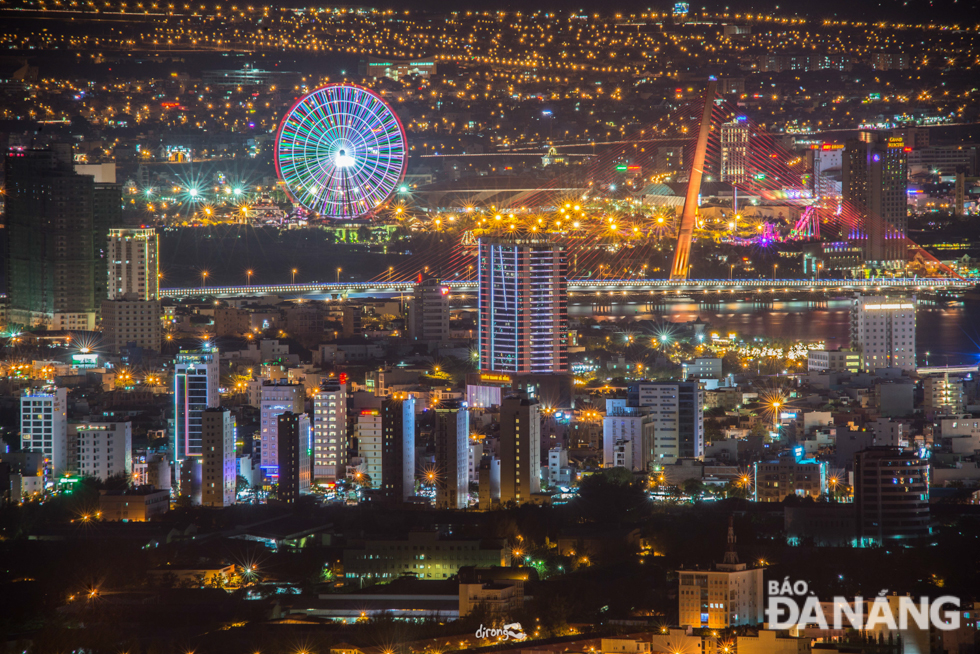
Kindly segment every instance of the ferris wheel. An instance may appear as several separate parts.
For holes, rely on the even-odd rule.
[[[331,84],[317,89],[300,98],[283,118],[275,144],[276,169],[292,199],[308,210],[333,219],[353,219],[369,215],[386,202],[403,178],[407,161],[405,132],[398,118],[380,96],[368,89],[346,84]]]

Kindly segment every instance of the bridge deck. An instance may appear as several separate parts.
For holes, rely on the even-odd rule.
[[[768,279],[748,280],[741,279],[729,280],[649,280],[570,280],[568,286],[569,292],[755,292],[768,290],[777,291],[824,292],[862,292],[875,293],[888,291],[961,293],[977,286],[973,281],[944,278],[901,278],[897,279],[856,280],[829,279],[825,280]],[[412,293],[414,282],[397,282],[321,283],[315,282],[304,284],[257,285],[250,286],[178,288],[161,289],[160,297],[176,299],[188,297],[242,297],[268,295],[295,296],[317,295],[380,296]],[[477,292],[476,280],[446,281],[447,286],[458,292]]]

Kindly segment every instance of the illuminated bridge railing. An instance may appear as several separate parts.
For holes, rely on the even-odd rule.
[[[571,292],[608,291],[729,291],[794,290],[807,291],[868,291],[899,290],[910,291],[967,290],[977,285],[974,281],[944,278],[897,278],[899,279],[854,280],[830,279],[826,280],[762,279],[754,280],[736,279],[652,280],[648,279],[616,280],[570,280],[568,286]],[[181,288],[160,289],[162,298],[260,296],[267,295],[303,295],[330,294],[334,295],[401,294],[412,293],[414,286],[412,282],[399,282],[320,283],[240,286],[231,287]],[[456,280],[444,282],[452,289],[463,292],[476,292],[476,280]]]

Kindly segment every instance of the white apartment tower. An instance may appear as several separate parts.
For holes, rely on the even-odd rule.
[[[916,339],[916,301],[914,297],[899,298],[880,296],[859,296],[853,298],[850,316],[851,328],[850,332],[851,348],[861,353],[861,369],[872,373],[875,369],[896,368],[911,371],[916,367],[915,347]]]
[[[347,461],[347,385],[335,379],[323,381],[319,390],[313,397],[313,479],[335,480],[343,477]]]
[[[20,399],[20,416],[21,446],[24,451],[31,451],[43,454],[45,473],[49,476],[58,475],[66,471],[68,463],[67,422],[67,388],[52,388],[45,390],[26,390]]]
[[[94,422],[69,425],[69,444],[74,450],[74,467],[77,474],[83,477],[92,477],[102,480],[118,475],[130,476],[132,472],[132,431],[130,422],[101,423]]]
[[[679,458],[702,459],[704,454],[704,425],[703,421],[704,391],[697,382],[674,383],[670,382],[637,382],[629,385],[627,406],[647,408],[654,431],[654,465],[672,464]]]
[[[155,300],[159,299],[159,240],[155,230],[151,228],[121,228],[109,230],[108,245],[108,299]]]

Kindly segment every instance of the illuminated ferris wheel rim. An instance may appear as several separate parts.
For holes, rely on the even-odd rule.
[[[276,172],[291,199],[306,209],[334,219],[352,219],[371,214],[387,202],[403,180],[407,169],[407,138],[401,121],[390,105],[375,91],[355,84],[333,83],[318,87],[300,96],[285,114],[277,131],[274,150]],[[315,113],[312,128],[300,135],[301,128]]]

